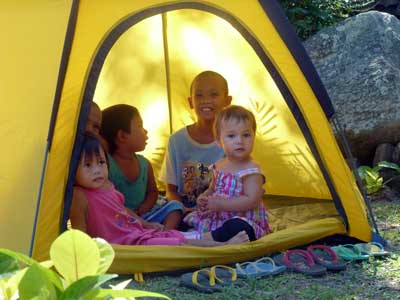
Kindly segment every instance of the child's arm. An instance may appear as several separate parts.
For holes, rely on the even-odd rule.
[[[137,210],[138,214],[141,215],[145,214],[153,208],[157,200],[158,196],[158,191],[155,179],[153,170],[152,166],[149,161],[148,163],[148,167],[147,186],[146,193],[144,201],[141,203]]]
[[[88,202],[86,196],[83,191],[77,188],[74,188],[73,191],[72,203],[70,211],[70,219],[72,227],[72,228],[80,230],[86,233],[87,231],[87,226],[86,219],[88,211]]]
[[[143,228],[147,228],[154,229],[162,230],[164,229],[164,225],[159,223],[153,222],[149,222],[145,220],[138,215],[132,210],[128,208],[126,208],[127,213],[136,219],[142,226]]]
[[[244,195],[231,199],[227,199],[223,197],[219,196],[209,196],[206,207],[206,211],[210,212],[221,211],[246,211],[254,209],[258,206],[262,198],[264,192],[263,188],[264,178],[261,174],[252,174],[244,177],[243,182]]]
[[[176,200],[182,202],[182,198],[181,197],[178,193],[178,187],[175,185],[171,184],[167,184],[166,187],[166,196],[168,200]]]

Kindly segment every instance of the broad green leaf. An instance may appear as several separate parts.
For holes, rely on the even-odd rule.
[[[133,279],[129,279],[124,281],[123,281],[115,285],[110,285],[112,284],[108,285],[114,290],[122,290],[126,288],[132,280]]]
[[[77,281],[71,284],[65,291],[60,300],[75,300],[84,299],[83,296],[88,292],[92,290],[99,289],[100,285],[109,280],[118,276],[119,275],[109,274],[111,275],[106,275],[88,276]]]
[[[385,161],[381,161],[376,165],[382,168],[388,168],[393,169],[399,172],[400,172],[400,168],[397,164]]]
[[[370,171],[373,169],[368,166],[361,166],[357,168],[357,171],[361,179],[364,179],[367,175],[366,171]]]
[[[59,236],[53,243],[50,250],[50,256],[57,270],[64,278],[68,285],[77,280],[86,276],[96,275],[96,273],[100,265],[100,252],[96,242],[91,239],[88,235],[78,230],[68,230]]]
[[[18,272],[16,271],[12,271],[14,272],[9,272],[0,274],[0,281],[5,281],[12,277],[13,276]],[[1,300],[1,297],[0,299]]]
[[[41,262],[39,264],[44,267],[48,269],[52,268],[54,265],[53,261],[49,260]]]
[[[39,300],[43,299],[50,300],[57,300],[57,295],[56,290],[50,279],[47,276],[46,271],[49,271],[38,264],[34,264],[28,268],[19,285],[19,292],[20,300],[30,300],[35,297],[35,299]]]
[[[0,281],[0,299],[3,300],[8,300],[12,299],[13,295],[14,295],[16,290],[12,290],[9,285],[8,282],[1,280]]]
[[[100,252],[100,265],[98,271],[97,269],[97,274],[105,274],[109,268],[111,264],[114,259],[115,253],[113,249],[109,243],[103,239],[99,238],[92,239],[96,242]]]
[[[17,272],[12,275],[7,281],[7,285],[9,293],[9,295],[14,295],[18,290],[19,282],[20,284],[21,280],[25,274],[28,269],[29,268],[24,268],[24,269]]]
[[[19,269],[18,261],[15,258],[10,256],[3,253],[0,253],[0,274],[7,273],[15,271]]]
[[[379,171],[383,168],[381,166],[378,165],[374,166],[371,170],[371,172],[378,173],[379,173]]]
[[[372,180],[376,180],[380,177],[379,173],[371,171],[366,171],[367,177],[365,178],[371,178]]]
[[[84,296],[83,300],[107,299],[110,297],[116,298],[117,297],[126,298],[131,297],[135,298],[146,297],[154,297],[159,298],[170,299],[168,296],[157,293],[137,290],[117,290],[105,289],[101,289],[99,290],[93,290],[89,292]]]
[[[23,254],[19,253],[6,249],[0,249],[0,253],[5,255],[11,257],[15,258],[16,260],[28,266],[32,265],[37,262],[33,259]]]

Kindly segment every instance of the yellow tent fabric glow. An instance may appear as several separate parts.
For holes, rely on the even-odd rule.
[[[87,116],[90,101],[94,100],[103,108],[119,103],[135,105],[141,113],[150,138],[144,154],[152,163],[157,177],[170,133],[192,122],[195,117],[187,102],[191,79],[202,70],[216,70],[227,79],[233,103],[245,106],[256,114],[258,126],[254,157],[263,167],[267,179],[265,200],[270,209],[274,233],[254,242],[242,245],[211,248],[148,246],[114,246],[117,256],[110,271],[124,273],[161,271],[248,259],[297,246],[334,234],[344,234],[366,241],[371,240],[371,231],[363,199],[334,138],[328,119],[333,113],[329,98],[301,45],[276,2],[250,0],[166,1],[161,0],[129,1],[82,0],[78,1],[35,1],[35,5],[19,6],[10,0],[0,14],[14,17],[12,28],[6,25],[7,19],[1,19],[9,37],[9,48],[3,49],[0,94],[3,107],[1,138],[9,146],[2,149],[1,164],[4,176],[0,182],[0,191],[3,198],[0,205],[1,246],[25,252],[40,260],[46,258],[52,241],[57,237],[67,216],[63,214],[70,200],[68,176]],[[4,233],[12,233],[12,238],[6,238]]]

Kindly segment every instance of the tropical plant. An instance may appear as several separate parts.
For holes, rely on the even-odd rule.
[[[113,274],[105,274],[114,259],[114,252],[111,246],[105,241],[101,239],[92,239],[83,232],[76,230],[69,230],[59,236],[53,243],[50,250],[50,261],[39,263],[25,255],[5,249],[0,249],[0,300],[78,300],[112,299],[116,298],[129,299],[146,296],[170,299],[168,297],[157,293],[124,289],[128,285],[130,280],[121,283],[109,289],[100,288],[104,283],[118,276]]]
[[[400,174],[400,168],[397,164],[385,161],[380,161],[376,166],[372,167],[366,166],[362,166],[358,167],[357,171],[363,183],[366,188],[367,194],[372,194],[377,192],[380,190],[388,183],[398,176],[393,177],[385,181],[381,175],[380,172],[383,168],[387,168],[392,169],[396,171]]]

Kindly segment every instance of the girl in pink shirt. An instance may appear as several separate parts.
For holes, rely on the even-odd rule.
[[[245,242],[249,240],[246,228],[238,229],[232,234],[232,228],[222,228],[201,237],[197,232],[182,232],[174,230],[164,231],[162,224],[148,222],[142,219],[132,211],[124,206],[124,196],[114,188],[113,184],[108,179],[108,167],[105,153],[99,140],[94,135],[86,134],[83,144],[83,148],[76,174],[76,184],[74,188],[70,217],[72,227],[83,231],[94,237],[101,237],[110,243],[126,245],[177,245],[216,246],[226,244],[236,244]],[[226,237],[228,232],[230,236]]]

